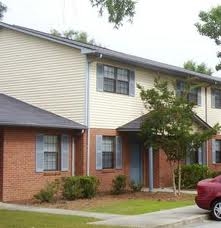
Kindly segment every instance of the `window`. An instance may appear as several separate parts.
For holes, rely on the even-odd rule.
[[[115,143],[115,137],[113,137],[103,136],[102,143],[102,163],[103,169],[107,169],[114,168],[114,163]]]
[[[176,95],[178,96],[182,96],[184,92],[185,88],[185,85],[184,81],[177,80],[179,81],[176,82]]]
[[[120,136],[112,136],[96,135],[96,170],[109,169],[122,169],[123,164],[122,147],[122,137]]]
[[[188,94],[188,100],[193,103],[196,104],[198,103],[198,88],[194,88],[190,89],[190,90]]]
[[[187,95],[187,98],[189,102],[193,102],[194,104],[201,105],[201,87],[193,87],[192,89],[191,87]],[[178,80],[176,84],[176,95],[178,96],[182,96],[186,95],[184,93],[187,88],[186,89],[186,85],[184,81],[180,81]]]
[[[114,93],[127,95],[131,96],[135,96],[135,75],[134,71],[123,68],[119,68],[117,67],[100,64],[97,64],[97,86],[96,84],[97,91],[102,91]]]
[[[116,86],[117,84],[116,91],[117,93],[124,94],[129,94],[129,74],[128,70],[124,69],[117,69],[117,81]]]
[[[199,151],[197,150],[195,150],[191,152],[190,155],[190,164],[198,164],[199,162],[199,158],[198,160],[199,156]]]
[[[103,85],[104,91],[109,92],[129,95],[129,70],[108,66],[105,65],[104,68],[104,87]]]
[[[44,138],[44,170],[47,171],[52,170],[56,170],[60,169],[59,165],[58,164],[60,150],[60,146],[58,140],[58,136],[53,136],[45,135]]]
[[[212,89],[211,93],[211,97],[212,101],[211,99],[211,104],[212,108],[221,108],[221,90],[219,89]]]
[[[215,143],[215,159],[216,163],[221,163],[221,140],[216,140]]]

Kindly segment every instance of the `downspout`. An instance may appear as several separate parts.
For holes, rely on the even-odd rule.
[[[208,122],[208,106],[207,108],[208,104],[208,99],[207,101],[208,97],[207,98],[208,93],[207,89],[209,86],[209,85],[205,87],[205,122],[208,123],[207,120]],[[207,167],[209,163],[208,162],[209,154],[208,156],[209,147],[209,143],[207,139],[206,144],[206,165]]]
[[[85,108],[85,123],[87,127],[87,155],[86,160],[87,166],[86,173],[89,177],[90,173],[90,103],[89,99],[90,89],[90,76],[89,78],[90,72],[90,63],[86,54],[86,85]]]

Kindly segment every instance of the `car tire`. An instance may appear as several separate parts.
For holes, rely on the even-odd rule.
[[[217,201],[213,203],[211,214],[212,218],[217,221],[221,221],[221,200],[217,200]]]

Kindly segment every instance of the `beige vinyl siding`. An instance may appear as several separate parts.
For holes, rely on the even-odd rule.
[[[62,45],[43,39],[6,29],[1,29],[0,34],[0,92],[17,98],[57,114],[78,122],[84,124],[85,106],[85,78],[86,60],[85,56],[81,54],[79,50]]]
[[[105,128],[114,129],[119,127],[144,114],[146,111],[140,97],[139,93],[139,89],[135,89],[136,93],[135,97],[133,97],[126,95],[104,92],[100,92],[96,91],[96,66],[97,62],[95,61],[90,64],[90,128]],[[147,88],[153,88],[155,78],[159,77],[164,80],[168,80],[170,88],[172,89],[176,79],[175,77],[148,70],[141,68],[134,68],[130,66],[110,61],[103,60],[102,63],[118,67],[124,67],[128,69],[135,69],[135,82]],[[201,88],[201,106],[196,106],[195,109],[196,113],[205,121],[205,88]]]
[[[194,108],[194,110],[200,118],[202,118],[205,122],[205,88],[203,87],[201,87],[201,104],[200,106],[196,105]]]
[[[96,62],[93,62],[90,66],[90,128],[106,128],[113,129],[117,128],[138,117],[144,114],[146,111],[140,97],[139,93],[139,89],[135,88],[135,97],[119,94],[104,92],[100,92],[96,91]],[[161,77],[169,80],[169,78],[152,71],[145,70],[141,68],[135,68],[135,82],[147,88],[152,88],[154,83],[154,79],[159,76],[163,76]],[[104,63],[106,64],[120,67],[124,67],[128,69],[134,69],[130,66],[124,65],[120,65],[109,61]]]
[[[208,104],[207,115],[208,125],[209,123],[212,127],[213,126],[217,123],[219,123],[221,126],[221,109],[219,108],[211,108],[211,87],[209,87],[208,90],[208,96],[207,100]]]

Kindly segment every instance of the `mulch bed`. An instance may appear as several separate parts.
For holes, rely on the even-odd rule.
[[[157,192],[152,193],[148,192],[137,192],[135,193],[129,192],[119,195],[102,194],[101,193],[99,194],[95,197],[91,199],[80,199],[72,201],[62,200],[57,200],[56,202],[50,203],[40,203],[35,200],[25,201],[16,202],[16,203],[35,206],[53,208],[59,208],[75,210],[86,210],[92,208],[98,207],[107,204],[105,205],[110,204],[116,202],[124,201],[132,199],[152,200],[161,201],[167,201],[194,200],[194,195],[186,194],[182,194],[179,196],[175,197],[173,193]]]

